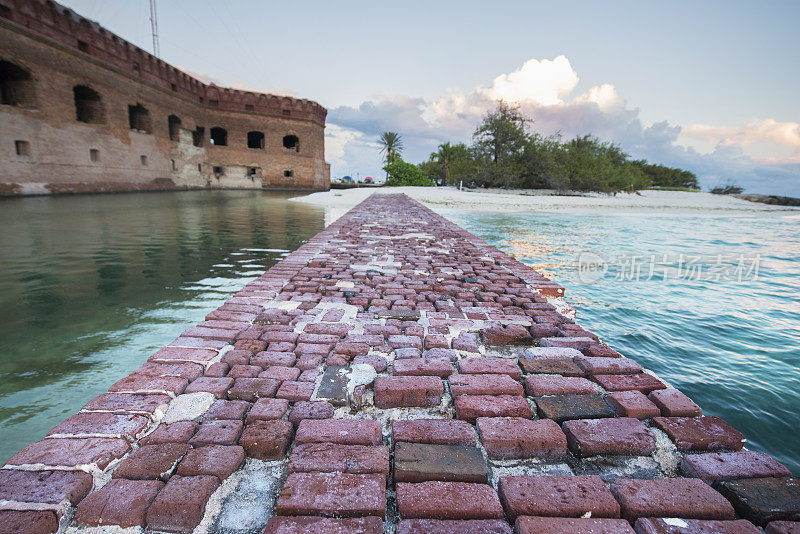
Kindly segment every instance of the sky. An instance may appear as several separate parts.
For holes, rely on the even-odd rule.
[[[800,44],[795,26],[800,18],[800,2],[715,0],[658,2],[646,0],[614,1],[414,1],[393,2],[329,1],[281,2],[257,0],[159,0],[158,19],[162,59],[206,81],[233,87],[312,99],[327,107],[326,154],[334,176],[382,176],[377,137],[385,130],[399,131],[405,142],[404,159],[421,162],[442,142],[469,142],[476,125],[500,98],[517,103],[533,120],[533,131],[568,136],[591,134],[616,143],[634,157],[695,171],[705,189],[732,181],[753,193],[800,196]],[[152,50],[148,0],[61,0],[64,4],[148,51]]]

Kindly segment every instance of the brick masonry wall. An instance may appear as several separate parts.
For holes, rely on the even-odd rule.
[[[800,481],[770,456],[746,450],[744,437],[719,418],[706,416],[691,400],[559,312],[563,288],[404,195],[373,195],[259,277],[109,390],[9,460],[0,472],[0,522],[15,532],[52,532],[59,528],[106,525],[172,532],[380,532],[569,533],[720,533],[797,532],[800,509]]]
[[[32,98],[23,105],[0,105],[0,195],[191,188],[240,188],[329,189],[330,169],[324,158],[325,109],[314,102],[205,85],[55,3],[42,1],[2,0],[0,4],[0,60],[12,63],[31,73]],[[104,118],[103,124],[90,124],[76,120],[73,86],[85,85],[100,94]],[[135,132],[129,127],[128,106],[141,104],[149,111],[152,133]],[[228,146],[213,146],[210,141],[210,129],[216,126],[227,130]],[[247,132],[264,132],[264,148],[247,148]],[[173,114],[181,120],[177,139],[171,139],[167,118]],[[284,148],[283,137],[292,134],[300,139],[300,150]],[[192,145],[192,131],[203,126],[204,136],[200,147]],[[17,154],[16,141],[28,142],[28,154]],[[97,162],[90,157],[90,150],[97,151]],[[214,173],[215,166],[223,168],[223,174]]]

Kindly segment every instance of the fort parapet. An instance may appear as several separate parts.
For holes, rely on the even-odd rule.
[[[309,100],[239,90],[206,84],[135,46],[93,22],[50,0],[0,0],[0,195],[176,189],[222,188],[329,189],[331,171],[324,157],[325,108]]]

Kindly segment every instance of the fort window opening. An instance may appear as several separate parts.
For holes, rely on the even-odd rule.
[[[83,52],[88,53],[89,51],[89,45],[86,41],[78,40],[78,49]]]
[[[104,115],[101,96],[95,91],[88,86],[78,85],[73,88],[75,109],[76,113],[76,120],[81,122],[99,124],[104,123]]]
[[[293,149],[299,152],[300,148],[299,138],[295,135],[287,135],[283,137],[283,144],[284,148],[289,149]]]
[[[100,160],[100,154],[98,149],[90,149],[89,151],[90,161],[93,162],[99,162]]]
[[[285,170],[284,173],[284,177],[287,178],[292,178],[294,175],[293,170]]]
[[[258,179],[259,178],[258,173],[259,175],[260,168],[258,167],[248,167],[247,173],[247,177],[252,180],[254,181]]]
[[[148,110],[140,104],[129,105],[129,119],[130,129],[133,130],[145,133],[152,133],[151,118]]]
[[[250,131],[247,135],[247,147],[251,149],[265,149],[265,136],[263,132],[257,131]]]
[[[0,103],[4,105],[21,106],[19,107],[33,108],[35,103],[35,97],[33,81],[31,77],[30,72],[15,64],[7,61],[0,60]]]
[[[148,159],[146,155],[140,155],[140,162],[142,166],[147,166],[148,164]]]
[[[28,141],[20,140],[14,140],[16,155],[21,156],[30,156],[30,144]]]
[[[202,147],[204,142],[204,134],[205,130],[204,127],[199,126],[192,132],[193,142],[193,146],[198,147]]]
[[[227,146],[227,131],[220,127],[212,127],[210,131],[210,140],[212,145],[219,146]]]
[[[175,159],[171,159],[170,161],[171,163],[171,167],[173,171],[178,171],[178,165]]]
[[[174,115],[170,115],[168,118],[169,138],[173,141],[179,141],[180,136],[179,134],[182,122],[178,116]]]
[[[216,177],[219,178],[219,177],[224,175],[224,168],[221,166],[214,166],[213,168],[213,172]]]
[[[291,110],[282,110],[282,114],[285,116],[291,116]]]
[[[245,104],[245,110],[248,111],[254,111],[254,105],[252,104]]]

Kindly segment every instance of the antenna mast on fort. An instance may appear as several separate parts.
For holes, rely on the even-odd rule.
[[[155,57],[160,57],[160,53],[158,37],[158,26],[157,19],[156,0],[149,0],[150,10],[150,17],[152,33],[153,45],[153,53]]]

